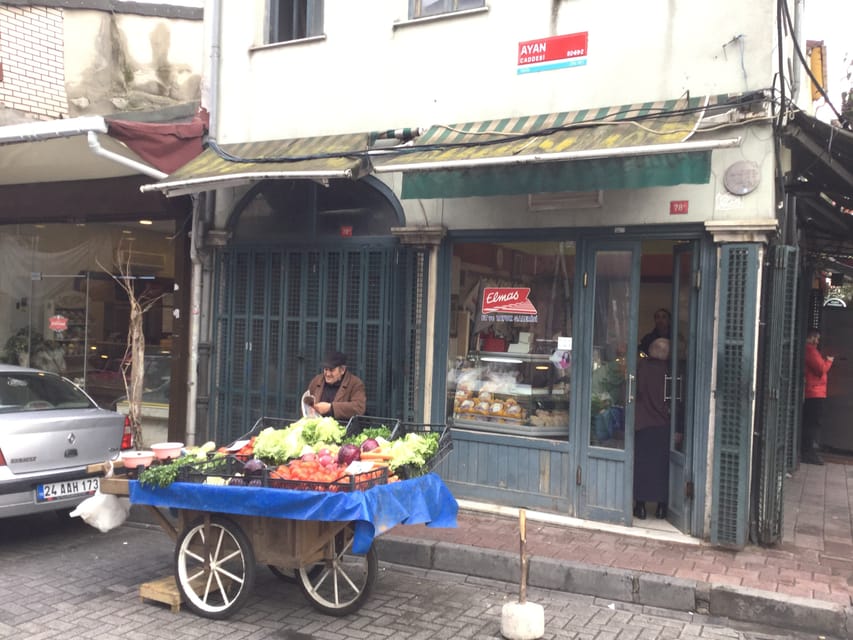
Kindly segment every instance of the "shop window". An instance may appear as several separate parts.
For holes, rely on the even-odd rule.
[[[493,243],[459,243],[454,248],[451,294],[451,333],[449,342],[448,419],[461,428],[505,433],[560,438],[568,438],[572,348],[572,289],[575,271],[575,245],[571,242]]]
[[[485,6],[485,0],[410,0],[410,19],[420,18],[472,9],[480,8]]]
[[[293,41],[323,35],[323,14],[324,4],[323,0],[271,0],[269,4],[269,27],[268,42],[272,43]]]
[[[334,180],[326,188],[309,180],[273,180],[260,183],[231,218],[234,241],[249,242],[292,239],[301,243],[311,238],[329,240],[342,238],[389,235],[391,227],[400,225],[401,221],[385,196],[364,181]]]

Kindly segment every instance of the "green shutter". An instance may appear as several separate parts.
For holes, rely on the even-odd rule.
[[[299,399],[311,377],[317,373],[321,356],[327,349],[338,348],[347,353],[352,371],[364,380],[368,396],[367,415],[397,415],[400,402],[398,383],[401,353],[393,348],[411,301],[394,295],[400,290],[396,248],[388,244],[347,248],[286,249],[278,248],[229,248],[217,252],[214,291],[214,354],[211,376],[211,430],[217,442],[227,442],[246,432],[261,415],[296,419],[299,415]]]
[[[710,538],[715,545],[741,547],[745,545],[748,519],[749,459],[752,429],[753,379],[759,260],[759,244],[727,244],[720,247],[720,303],[715,401],[714,468],[713,507]]]
[[[762,380],[762,408],[759,426],[759,470],[757,492],[757,541],[761,544],[774,544],[781,541],[783,518],[783,488],[788,452],[793,443],[796,414],[796,385],[793,377],[794,337],[796,310],[797,248],[790,246],[777,246],[769,248],[768,279],[771,288],[768,292]]]

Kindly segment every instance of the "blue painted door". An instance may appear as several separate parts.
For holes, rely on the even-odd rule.
[[[675,247],[673,258],[672,318],[671,327],[672,334],[670,368],[666,393],[670,408],[669,487],[668,520],[680,530],[689,534],[692,517],[694,479],[692,474],[693,444],[693,394],[696,347],[696,334],[690,329],[698,301],[698,284],[696,276],[698,269],[698,253],[693,242]]]
[[[589,399],[578,403],[572,417],[577,430],[578,462],[575,481],[578,489],[578,514],[583,518],[627,524],[632,517],[634,391],[637,354],[637,314],[640,277],[640,243],[631,241],[591,241],[584,248],[584,271],[581,277],[581,289],[576,315],[583,328],[579,327],[581,335],[588,335],[592,339],[574,346],[577,352],[573,380],[577,385],[574,397]]]

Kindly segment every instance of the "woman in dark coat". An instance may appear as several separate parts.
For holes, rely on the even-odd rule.
[[[634,423],[635,434],[634,449],[634,497],[635,501],[634,516],[644,520],[646,516],[645,502],[657,502],[656,518],[666,518],[668,494],[670,416],[668,404],[665,400],[665,377],[667,373],[671,341],[665,338],[658,338],[649,345],[649,358],[641,358],[638,363],[637,376],[637,388]]]

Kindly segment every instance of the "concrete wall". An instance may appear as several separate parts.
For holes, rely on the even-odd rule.
[[[222,81],[220,95],[220,142],[280,138],[475,120],[679,98],[687,92],[692,96],[741,92],[771,87],[775,70],[775,2],[746,3],[730,0],[704,4],[680,0],[656,0],[646,3],[602,3],[597,0],[490,2],[484,12],[417,23],[407,21],[407,3],[399,0],[373,0],[369,6],[344,0],[325,1],[325,39],[263,47],[264,0],[236,3],[222,3]],[[589,55],[585,66],[518,75],[516,65],[519,42],[585,31],[589,33]]]
[[[199,0],[188,3],[184,12],[166,7],[169,3],[158,3],[141,12],[127,13],[117,3],[79,2],[44,2],[45,6],[35,3],[11,3],[0,6],[0,126],[32,119],[49,119],[132,111],[146,111],[199,100],[203,58],[203,23],[199,9]],[[194,14],[197,18],[175,18],[176,14]]]
[[[70,115],[75,116],[149,110],[199,100],[203,57],[203,23],[199,20],[186,20],[94,11],[79,11],[65,10],[66,66],[66,85]]]

